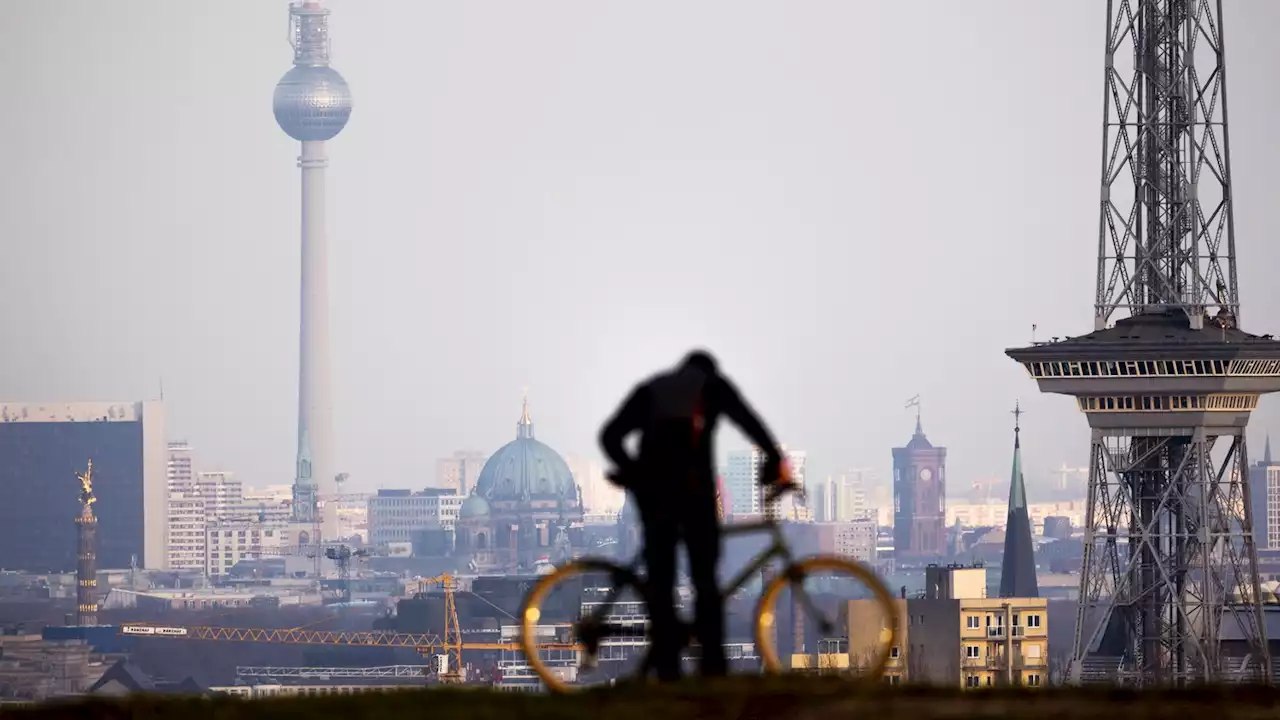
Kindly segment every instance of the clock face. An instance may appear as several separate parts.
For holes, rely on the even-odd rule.
[[[919,473],[919,478],[923,481],[928,481],[932,478],[933,474],[930,468],[922,468]]]

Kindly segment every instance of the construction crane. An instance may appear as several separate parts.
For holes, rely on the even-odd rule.
[[[518,642],[476,642],[463,640],[464,631],[460,629],[456,608],[455,594],[457,585],[454,575],[446,574],[421,580],[420,588],[438,584],[445,594],[445,631],[443,637],[432,633],[408,633],[373,631],[324,631],[301,628],[276,629],[193,626],[161,626],[149,624],[125,624],[120,627],[119,634],[125,636],[137,636],[183,640],[374,647],[411,647],[427,658],[444,654],[447,665],[437,678],[444,683],[459,683],[463,681],[462,651],[496,651],[519,652],[521,648]],[[584,648],[579,643],[554,641],[538,643],[538,651],[558,651],[579,652]]]
[[[461,683],[463,679],[461,653],[464,645],[461,639],[461,633],[456,608],[455,596],[456,584],[454,577],[447,572],[439,576],[422,580],[420,588],[427,584],[439,584],[443,591],[445,600],[443,649],[445,658],[445,665],[439,679],[443,683]]]
[[[351,602],[350,573],[350,564],[353,557],[358,561],[369,554],[368,550],[361,549],[353,551],[347,544],[343,544],[326,548],[323,555],[337,564],[339,589],[339,602],[346,604]]]

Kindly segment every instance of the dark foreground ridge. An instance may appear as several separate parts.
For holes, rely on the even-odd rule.
[[[565,696],[554,696],[461,689],[417,690],[355,696],[252,701],[224,698],[210,700],[137,697],[126,700],[68,703],[3,712],[4,718],[173,718],[184,720],[287,717],[344,720],[422,717],[497,720],[548,718],[630,720],[755,720],[759,719],[816,720],[850,718],[927,720],[933,718],[1034,718],[1038,720],[1152,718],[1229,720],[1278,717],[1280,692],[1266,688],[1204,688],[1184,691],[1150,692],[1075,689],[968,691],[915,688],[865,688],[837,679],[791,678],[769,679],[753,677],[708,683],[691,680],[673,687],[629,686]]]

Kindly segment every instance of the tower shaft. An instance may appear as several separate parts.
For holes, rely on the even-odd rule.
[[[1094,330],[1104,329],[1118,309],[1130,314],[1175,309],[1188,315],[1197,328],[1208,308],[1215,307],[1239,319],[1227,124],[1226,87],[1221,0],[1108,0],[1106,45],[1100,229]]]
[[[77,625],[82,626],[97,625],[96,549],[96,531],[97,521],[91,509],[87,507],[76,520],[78,545],[77,564]]]
[[[332,458],[332,417],[328,307],[328,247],[325,212],[325,169],[327,165],[324,141],[303,141],[299,165],[302,177],[301,208],[301,297],[298,448],[295,493],[296,519],[315,522],[315,513],[320,512],[326,516],[320,519],[323,538],[314,538],[313,543],[324,539],[336,539],[336,516],[331,518],[333,503],[318,503],[319,496],[335,494]]]
[[[97,519],[92,506],[96,501],[93,491],[92,470],[92,462],[90,460],[86,473],[76,475],[81,484],[80,501],[80,511],[75,520],[77,528],[77,603],[76,622],[80,627],[97,625],[96,540]]]
[[[344,129],[353,106],[350,90],[342,76],[330,67],[329,11],[316,0],[298,0],[290,5],[289,42],[293,49],[293,67],[276,86],[272,109],[281,128],[301,144],[301,276],[298,440],[294,489],[294,520],[311,523],[320,537],[308,538],[311,544],[338,538],[336,508],[322,501],[337,491],[332,459],[332,416],[328,303],[328,244],[325,213],[326,142]]]

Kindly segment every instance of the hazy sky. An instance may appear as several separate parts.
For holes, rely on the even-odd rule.
[[[356,488],[421,486],[437,458],[464,447],[491,451],[514,436],[522,386],[529,386],[538,437],[564,453],[595,453],[595,429],[633,382],[698,343],[712,348],[785,442],[809,450],[813,472],[869,465],[888,475],[890,447],[908,440],[914,418],[903,401],[921,393],[928,436],[950,448],[951,487],[1008,472],[1012,404],[1021,398],[1029,482],[1062,462],[1085,463],[1089,433],[1070,398],[1037,395],[1034,383],[1002,351],[1031,339],[1091,331],[1097,233],[1104,2],[1034,0],[899,2],[843,0],[494,0],[331,0],[334,65],[351,83],[357,106],[349,127],[330,146],[329,192],[337,462]],[[295,449],[298,287],[298,147],[273,122],[271,90],[290,65],[286,0],[7,1],[0,29],[0,284],[8,301],[0,305],[0,396],[9,401],[154,398],[163,379],[172,436],[193,442],[201,469],[231,469],[251,484],[292,481]],[[1246,330],[1280,332],[1275,206],[1280,161],[1278,1],[1230,0],[1226,3],[1236,220]],[[1280,404],[1268,398],[1252,422],[1255,457],[1267,427],[1280,431]]]

